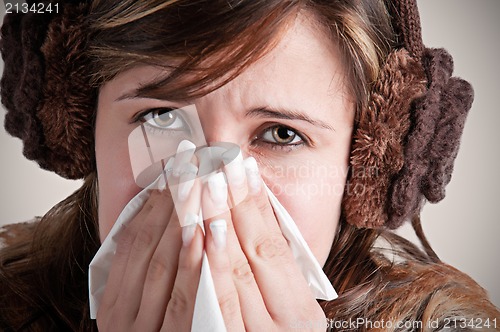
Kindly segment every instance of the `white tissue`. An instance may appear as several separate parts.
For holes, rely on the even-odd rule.
[[[287,240],[295,258],[314,296],[318,299],[332,300],[336,298],[337,294],[301,234],[292,218],[266,185],[266,190],[283,234]],[[90,264],[89,269],[90,318],[95,319],[108,277],[109,271],[117,244],[117,235],[120,231],[139,211],[149,196],[152,189],[157,185],[156,181],[136,195],[125,207]],[[203,256],[202,269],[196,299],[191,331],[225,331],[224,321],[218,303],[206,253]]]
[[[270,189],[266,186],[269,199],[279,223],[280,228],[292,251],[293,255],[301,270],[312,292],[316,299],[331,300],[337,298],[337,294],[318,262],[314,256],[295,223],[292,218],[275,196]]]

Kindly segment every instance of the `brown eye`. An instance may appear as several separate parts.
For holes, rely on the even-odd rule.
[[[262,139],[267,142],[282,145],[290,145],[299,144],[302,140],[298,134],[293,130],[287,127],[283,126],[275,126],[270,128],[262,135]]]

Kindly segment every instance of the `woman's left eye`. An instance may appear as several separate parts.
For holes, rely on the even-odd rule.
[[[280,125],[276,125],[267,129],[261,136],[261,139],[266,142],[269,143],[281,145],[298,145],[304,142],[298,133],[292,129],[288,127]]]
[[[186,125],[182,115],[178,109],[164,108],[159,108],[151,110],[141,118],[141,121],[144,122],[153,127],[161,129],[176,130],[181,130],[185,129]]]

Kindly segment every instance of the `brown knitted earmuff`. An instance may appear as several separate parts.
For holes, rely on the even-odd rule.
[[[358,227],[377,228],[381,227],[396,228],[419,213],[424,198],[433,203],[443,200],[445,193],[445,186],[449,183],[465,120],[473,99],[473,90],[469,83],[461,79],[452,77],[453,65],[451,56],[444,49],[430,49],[423,47],[418,10],[415,0],[395,0],[389,2],[388,7],[393,18],[393,24],[400,41],[400,49],[389,54],[378,81],[373,86],[368,104],[367,116],[361,118],[353,135],[354,141],[351,154],[351,170],[343,203],[343,212],[348,222]]]
[[[382,227],[395,228],[419,212],[424,199],[435,203],[444,197],[444,188],[449,182],[467,112],[471,106],[473,93],[470,84],[460,79],[451,77],[453,69],[452,58],[443,49],[428,49],[423,46],[416,0],[387,1],[400,45],[390,53],[369,96],[368,109],[362,112],[354,133],[351,157],[351,170],[343,203],[343,212],[348,222],[358,227]],[[86,1],[65,1],[60,14],[6,14],[2,28],[0,48],[5,64],[1,85],[2,102],[6,108],[5,128],[9,133],[22,139],[24,143],[24,155],[29,159],[37,161],[42,168],[53,171],[64,177],[74,179],[84,177],[95,170],[93,124],[97,93],[88,76],[90,62],[85,53],[87,36],[85,28]]]
[[[60,2],[60,13],[14,13],[6,15],[2,26],[0,48],[5,64],[1,84],[1,97],[7,111],[5,119],[5,128],[11,135],[21,138],[24,143],[24,155],[29,159],[38,162],[41,167],[70,179],[82,178],[95,169],[94,152],[93,118],[97,91],[90,86],[89,69],[89,61],[85,56],[85,52],[87,36],[83,27],[88,6],[72,1]],[[28,1],[31,7],[32,1]]]

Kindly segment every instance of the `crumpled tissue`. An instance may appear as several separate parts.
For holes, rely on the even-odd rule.
[[[153,189],[158,187],[156,182],[160,181],[160,176],[157,180],[137,194],[125,207],[119,216],[114,225],[90,264],[89,269],[89,282],[90,312],[91,318],[95,319],[103,295],[112,261],[117,245],[118,233],[138,212],[142,207]],[[292,218],[269,188],[265,186],[270,203],[273,208],[281,229],[304,276],[308,283],[312,293],[317,299],[332,300],[337,297],[336,292],[311,251]],[[207,257],[204,252],[199,283],[196,298],[191,331],[226,331],[221,311],[219,306]]]

